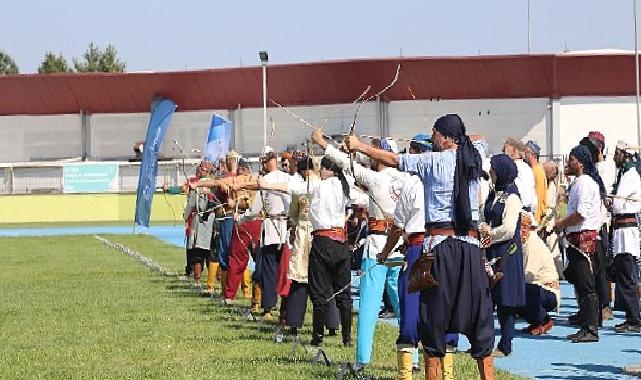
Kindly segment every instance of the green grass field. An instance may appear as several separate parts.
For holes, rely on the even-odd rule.
[[[173,277],[163,277],[152,272],[132,258],[103,244],[90,235],[34,238],[0,238],[0,250],[3,274],[0,281],[0,379],[52,378],[57,379],[131,379],[150,378],[185,379],[192,378],[217,379],[336,379],[337,366],[312,367],[309,356],[301,348],[293,353],[291,344],[276,344],[272,342],[273,331],[261,330],[258,323],[248,321],[212,300],[196,295],[188,285]],[[165,244],[148,236],[107,236],[109,240],[125,244],[170,269],[177,270],[185,265],[183,250]],[[379,379],[394,379],[396,366],[395,343],[397,331],[390,326],[379,323],[374,351],[374,362],[369,372]],[[334,362],[354,360],[354,350],[342,348],[339,336],[326,339],[326,350]],[[474,363],[467,355],[459,354],[456,363],[457,379],[477,379]],[[496,379],[522,379],[500,372]],[[308,340],[311,331],[305,329],[302,335]],[[414,379],[424,379],[422,374]]]

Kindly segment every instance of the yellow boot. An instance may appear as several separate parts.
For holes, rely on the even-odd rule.
[[[221,270],[221,275],[220,279],[221,283],[221,295],[223,299],[224,297],[224,295],[227,277],[227,271],[222,269]]]
[[[454,380],[454,354],[448,351],[442,359],[442,366],[443,380]]]
[[[213,293],[214,285],[215,287],[216,272],[218,271],[219,267],[219,266],[218,262],[216,262],[210,261],[209,266],[208,264],[207,283],[207,288],[208,292]]]
[[[412,380],[413,360],[412,356],[413,356],[411,351],[405,351],[402,349],[397,352],[397,364],[398,368],[395,380]]]
[[[251,282],[251,275],[249,269],[245,269],[241,283],[241,287],[244,299],[245,298],[250,298],[251,296],[250,288]]]
[[[251,309],[252,313],[258,313],[260,310],[260,305],[262,297],[262,290],[259,284],[255,282],[253,284],[253,292],[251,304]]]

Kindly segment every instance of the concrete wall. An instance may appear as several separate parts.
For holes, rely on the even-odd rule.
[[[561,99],[560,122],[562,130],[560,142],[561,151],[566,154],[578,143],[582,136],[586,136],[589,131],[596,130],[604,134],[606,140],[607,152],[612,156],[617,140],[621,139],[633,145],[637,145],[637,133],[635,97],[567,97]]]
[[[81,156],[81,119],[79,115],[53,115],[49,116],[0,116],[0,162],[16,162],[60,159]]]
[[[430,133],[435,118],[447,113],[461,114],[469,133],[486,135],[492,153],[499,152],[504,138],[511,136],[525,140],[532,139],[538,141],[544,154],[549,153],[554,142],[556,154],[567,154],[572,146],[590,130],[596,129],[604,132],[611,152],[618,138],[637,144],[634,97],[570,97],[552,102],[547,98],[527,99],[463,100],[376,102],[372,101],[362,106],[357,119],[357,130],[359,134],[396,136],[408,138],[419,132]],[[78,115],[58,115],[54,116],[0,116],[0,162],[12,162],[50,160],[80,156],[82,152],[82,118]],[[91,159],[100,160],[111,159],[124,160],[133,156],[132,147],[135,142],[144,140],[149,118],[149,113],[134,114],[97,114],[88,116],[88,154]],[[186,150],[202,149],[213,110],[193,112],[176,112],[168,131],[160,154],[166,157],[181,157],[172,139],[178,139]],[[257,155],[263,148],[263,123],[262,108],[215,111],[235,122],[232,144],[237,151]],[[294,107],[289,109],[316,126],[326,120],[325,134],[347,133],[356,107],[350,103],[333,105]],[[275,128],[269,145],[280,151],[292,145],[301,145],[310,135],[311,129],[278,108],[270,107],[267,113]],[[272,123],[268,122],[267,136],[271,135]]]
[[[431,128],[437,118],[448,113],[456,113],[460,115],[466,126],[468,134],[477,134],[485,136],[489,144],[490,153],[500,153],[503,141],[509,136],[527,141],[531,139],[539,142],[542,148],[542,155],[547,153],[546,141],[547,137],[546,124],[549,114],[547,107],[549,100],[545,98],[538,99],[513,99],[479,100],[404,101],[390,103],[390,136],[410,137],[418,133],[426,133],[431,134]]]
[[[63,195],[14,195],[0,196],[0,223],[66,222],[126,221],[134,221],[136,194],[65,194]],[[185,201],[185,196],[175,196],[159,194],[155,194],[152,204],[151,221],[177,221],[178,225],[182,224],[182,217]]]
[[[267,133],[268,144],[279,151],[284,149],[289,145],[301,145],[311,134],[311,128],[289,115],[284,110],[276,108],[269,108],[267,116],[272,120],[268,122]],[[319,126],[327,119],[324,129],[326,135],[348,133],[355,111],[355,105],[332,105],[307,107],[292,107],[288,109],[315,126]],[[259,153],[263,147],[263,109],[244,109],[235,112],[240,114],[241,123],[235,123],[235,149],[240,152],[251,153]],[[358,116],[358,132],[364,134],[379,135],[375,103],[364,104],[360,109]],[[272,125],[273,120],[274,134],[270,141]]]
[[[91,116],[91,144],[90,157],[97,159],[125,159],[133,156],[133,146],[135,142],[145,140],[150,114],[145,112],[137,114],[97,114]],[[167,131],[161,150],[161,156],[170,157],[181,157],[179,150],[172,142],[173,138],[178,140],[185,150],[189,151],[194,148],[202,150],[211,120],[213,110],[211,111],[183,112],[176,112]],[[229,117],[228,111],[214,111],[225,117]]]

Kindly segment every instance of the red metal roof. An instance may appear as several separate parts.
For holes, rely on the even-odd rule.
[[[286,106],[344,103],[351,102],[369,85],[373,86],[370,94],[382,89],[393,77],[398,63],[402,66],[399,83],[384,94],[384,100],[410,100],[409,85],[418,99],[534,98],[540,97],[633,95],[635,91],[634,56],[630,54],[608,54],[562,55],[542,55],[388,58],[273,65],[268,66],[268,96]],[[83,110],[93,113],[148,112],[153,95],[168,96],[177,103],[179,111],[210,109],[234,109],[239,105],[244,108],[262,106],[262,76],[260,66],[194,71],[146,73],[32,74],[12,76],[0,76],[0,115],[77,113]]]

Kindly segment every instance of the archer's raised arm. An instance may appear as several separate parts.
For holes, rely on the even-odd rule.
[[[389,167],[398,167],[399,161],[398,155],[392,152],[389,152],[385,150],[376,148],[371,145],[363,143],[354,135],[349,135],[346,140],[346,145],[350,151],[357,151],[362,153],[368,156],[373,159],[378,161]]]

